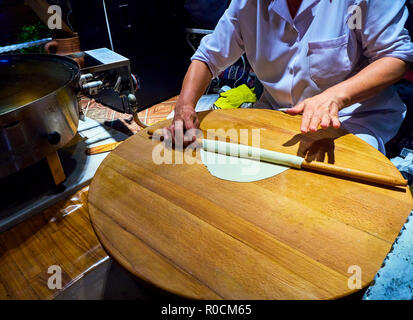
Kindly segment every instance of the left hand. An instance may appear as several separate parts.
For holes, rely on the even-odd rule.
[[[338,113],[341,109],[345,107],[345,104],[343,100],[337,96],[325,92],[305,100],[301,102],[294,107],[285,111],[291,115],[303,114],[301,129],[302,133],[315,132],[319,129],[319,125],[323,130],[331,126],[335,128],[339,128],[341,124],[340,123]]]

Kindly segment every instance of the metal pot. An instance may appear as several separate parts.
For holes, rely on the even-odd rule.
[[[8,175],[26,167],[44,158],[66,144],[76,135],[79,118],[79,109],[77,95],[79,88],[80,71],[78,66],[73,60],[61,56],[37,54],[12,54],[10,55],[0,55],[0,179]]]

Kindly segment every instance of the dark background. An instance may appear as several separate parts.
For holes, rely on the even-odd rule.
[[[109,23],[111,29],[114,51],[130,59],[132,73],[139,77],[141,89],[136,94],[140,109],[146,108],[178,94],[193,51],[187,42],[185,28],[200,28],[213,29],[229,3],[229,0],[152,0],[148,1],[136,0],[105,0]],[[69,25],[79,34],[82,50],[98,49],[102,47],[111,48],[103,8],[102,0],[48,0],[49,4],[57,4],[61,6],[63,19]],[[25,5],[23,0],[0,0],[0,46],[22,42],[22,27],[41,23],[31,8]],[[45,36],[56,36],[55,32]],[[197,45],[196,41],[192,44]]]
[[[138,76],[141,88],[136,95],[140,108],[144,108],[163,101],[179,93],[183,78],[188,67],[193,51],[187,42],[185,28],[192,27],[213,29],[226,8],[228,3],[224,0],[177,0],[173,1],[163,0],[140,1],[130,0],[105,0],[112,36],[114,51],[130,59],[132,72]],[[83,51],[101,47],[110,47],[105,18],[101,0],[70,0],[73,10],[72,17],[74,29],[79,33]]]

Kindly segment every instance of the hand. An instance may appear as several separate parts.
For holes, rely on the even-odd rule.
[[[180,106],[177,105],[175,108],[175,112],[174,117],[172,124],[168,127],[163,129],[163,133],[165,140],[170,141],[175,145],[186,147],[187,146],[196,140],[196,129],[198,129],[200,124],[198,117],[195,111],[194,107],[188,105]]]
[[[303,115],[301,127],[301,133],[316,132],[320,126],[325,129],[331,126],[338,129],[341,126],[338,114],[341,109],[345,107],[344,99],[342,99],[332,94],[325,92],[303,101],[294,107],[287,110],[287,113],[291,115],[296,115],[301,114]]]

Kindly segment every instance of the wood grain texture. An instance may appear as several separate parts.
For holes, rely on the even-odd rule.
[[[370,283],[413,207],[413,202],[408,188],[386,188],[321,174],[292,169],[272,178],[252,183],[240,183],[221,180],[211,175],[203,164],[155,164],[151,154],[160,142],[151,140],[147,129],[128,139],[105,159],[92,182],[88,198],[91,220],[99,239],[107,251],[124,267],[138,277],[175,294],[190,298],[255,299],[330,299],[342,297],[355,292],[348,288],[349,266],[361,266],[363,287]],[[354,169],[401,178],[400,173],[385,156],[358,138],[341,130],[330,129],[307,135],[299,134],[301,119],[272,110],[238,110],[214,111],[200,114],[202,129],[261,129],[261,147],[280,152],[303,156],[309,161],[323,161]],[[182,156],[182,152],[170,150],[174,157]],[[164,122],[156,125],[152,130],[169,124]]]
[[[88,188],[84,188],[70,199],[60,202],[52,207],[7,231],[0,235],[0,299],[22,299],[26,300],[53,299],[60,294],[62,290],[52,290],[48,288],[48,268],[53,265],[61,266],[62,272],[62,289],[64,290],[109,258],[96,237],[89,220],[86,201]]]

